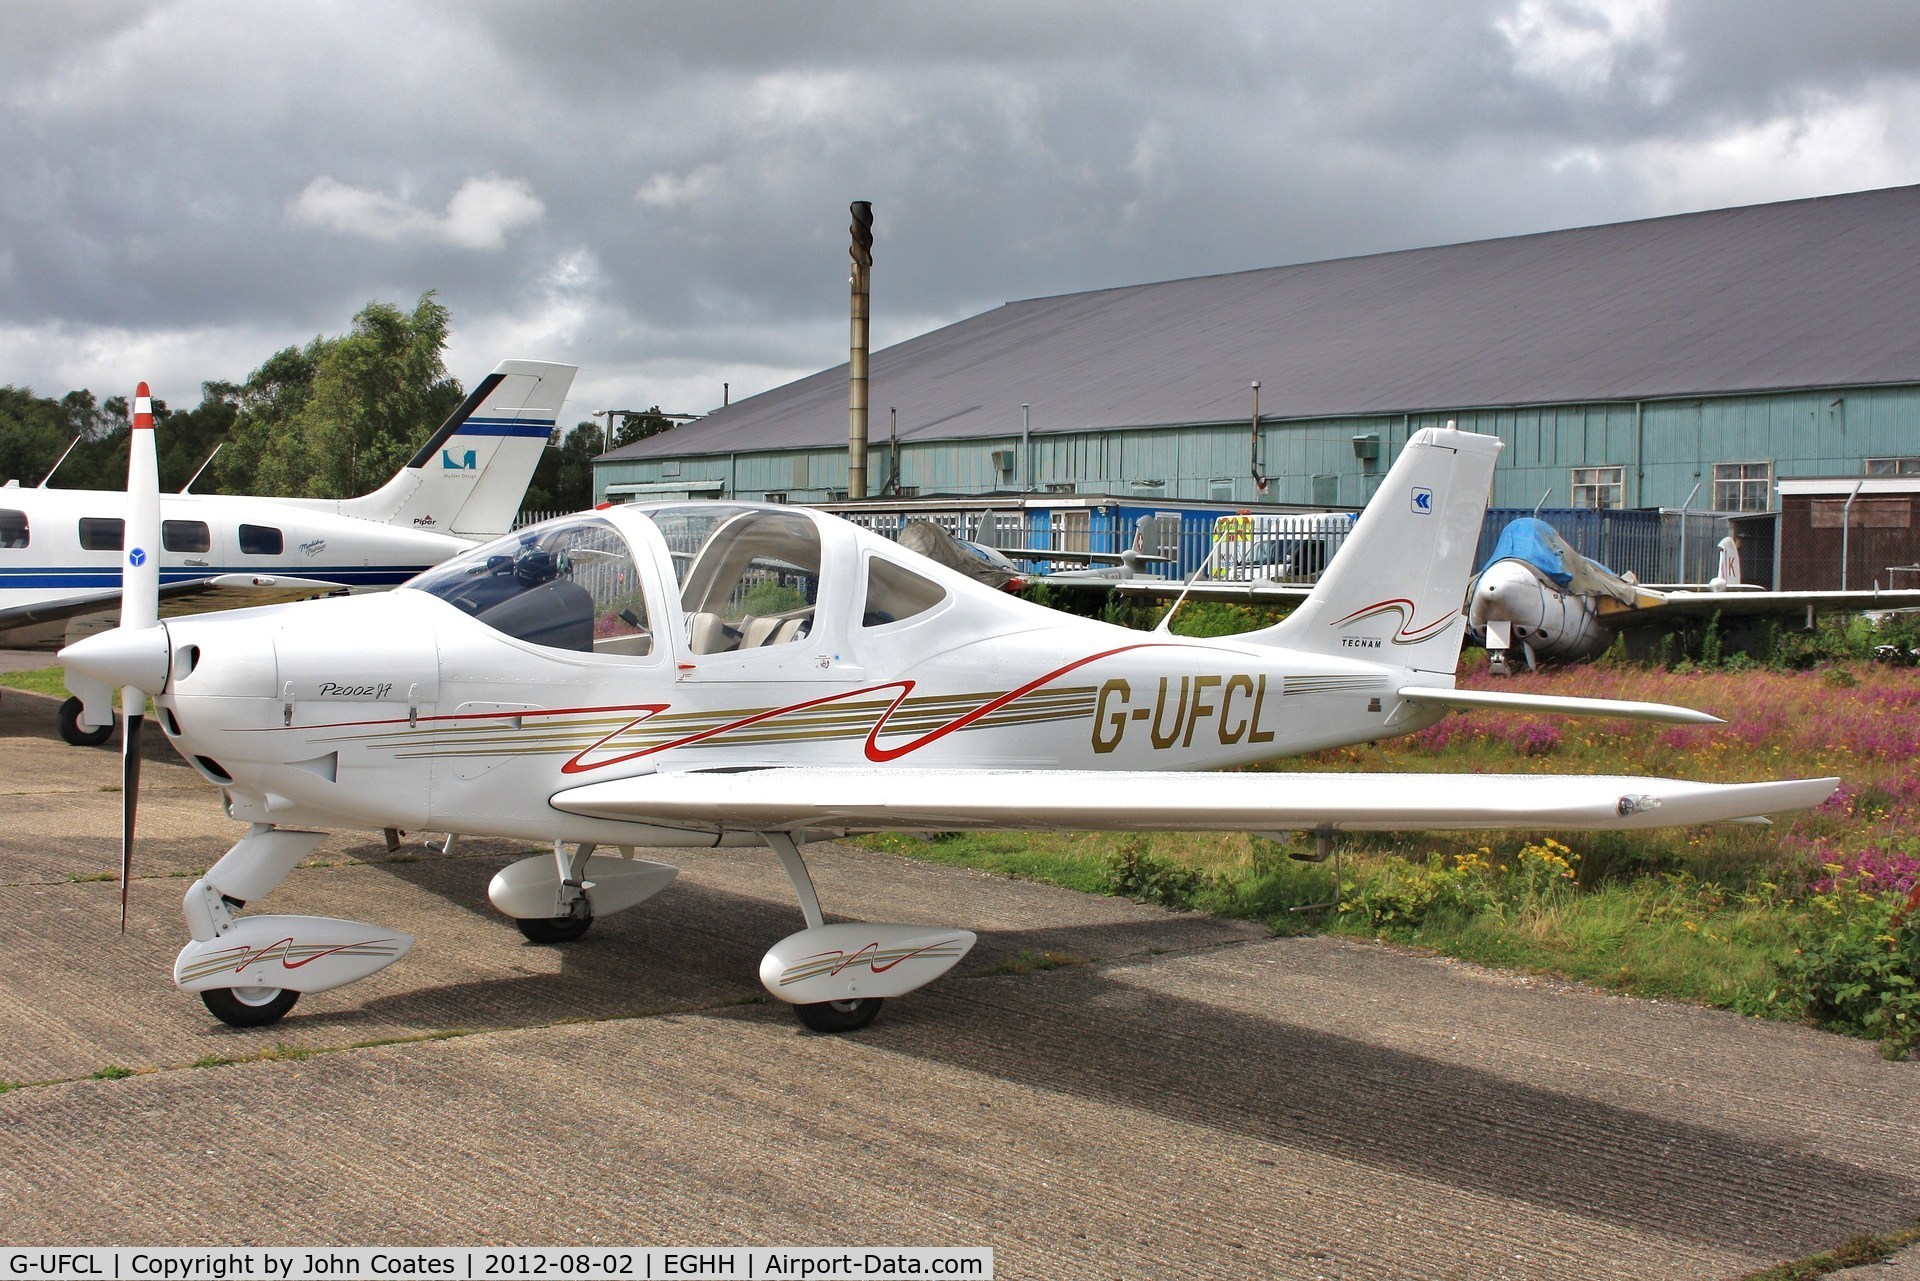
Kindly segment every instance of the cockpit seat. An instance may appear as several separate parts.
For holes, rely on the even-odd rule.
[[[751,617],[742,621],[740,649],[779,645],[798,639],[804,632],[807,619],[793,616],[770,616],[766,617]]]
[[[711,654],[731,651],[737,647],[740,641],[740,634],[727,626],[718,614],[703,611],[691,614],[688,621],[690,649],[696,654]]]

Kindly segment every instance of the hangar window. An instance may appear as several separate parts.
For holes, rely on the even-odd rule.
[[[1920,457],[1880,457],[1865,459],[1865,475],[1870,476],[1920,476]]]
[[[239,548],[242,553],[254,555],[278,555],[284,552],[284,538],[280,528],[247,524],[240,524],[239,529]]]
[[[1773,463],[1769,462],[1717,463],[1714,468],[1714,510],[1724,512],[1763,512],[1771,509]]]
[[[204,553],[210,550],[211,544],[209,527],[205,522],[185,520],[167,520],[162,522],[162,541],[163,549],[170,552],[189,553]]]
[[[121,551],[124,546],[124,521],[119,518],[80,518],[78,525],[79,541],[83,551]]]
[[[1572,468],[1571,476],[1572,505],[1577,508],[1597,510],[1618,509],[1624,506],[1624,467],[1617,465]]]
[[[0,510],[0,548],[18,549],[28,547],[30,542],[29,522],[25,513],[17,510]]]

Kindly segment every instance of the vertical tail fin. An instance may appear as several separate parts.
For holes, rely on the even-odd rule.
[[[492,536],[509,531],[577,370],[573,365],[507,359],[481,381],[463,403],[389,482],[370,494],[340,503],[342,513],[387,523],[474,537]]]
[[[1379,659],[1433,672],[1454,673],[1464,626],[1463,607],[1500,444],[1498,438],[1449,429],[1422,429],[1411,438],[1307,600],[1283,623],[1241,638],[1310,652]]]

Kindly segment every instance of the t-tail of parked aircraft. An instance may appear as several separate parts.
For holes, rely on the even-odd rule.
[[[498,365],[396,475],[377,491],[336,504],[341,515],[472,538],[492,537],[509,531],[571,384],[574,367],[510,359]]]

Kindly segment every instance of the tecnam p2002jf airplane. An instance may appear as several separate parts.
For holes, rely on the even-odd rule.
[[[283,600],[327,592],[376,590],[393,586],[483,540],[509,531],[577,370],[569,365],[512,359],[499,364],[390,480],[374,492],[344,500],[181,494],[162,496],[160,536],[144,544],[147,555],[158,549],[159,589],[170,613]],[[108,491],[0,487],[0,641],[15,648],[66,643],[112,624],[126,548],[122,495]],[[59,719],[63,736],[72,744],[98,744],[112,732],[112,703],[105,688],[76,683]]]
[[[1499,441],[1431,428],[1411,439],[1337,558],[1297,613],[1266,630],[1211,641],[1140,632],[1066,615],[994,591],[837,518],[791,507],[710,501],[615,508],[552,520],[468,552],[385,594],[320,600],[155,622],[150,566],[137,553],[157,536],[150,473],[129,480],[149,497],[130,529],[124,624],[63,650],[69,671],[122,688],[130,709],[152,695],[165,735],[252,828],[184,896],[190,935],[173,975],[228,1023],[268,1024],[299,997],[375,973],[406,953],[413,938],[380,926],[322,917],[239,914],[279,885],[331,827],[428,830],[550,841],[553,849],[503,868],[488,893],[533,941],[561,942],[665,889],[676,869],[632,857],[635,846],[769,847],[788,871],[807,925],[766,952],[760,979],[812,1029],[843,1032],[870,1022],[881,1003],[946,973],[975,942],[966,929],[825,922],[799,847],[810,839],[878,829],[1346,830],[1523,828],[1628,829],[1734,820],[1818,804],[1837,779],[1718,785],[1623,777],[1193,773],[1417,730],[1462,705],[1713,722],[1681,707],[1454,690],[1463,596]],[[137,785],[137,720],[126,736],[125,834],[130,850]]]

